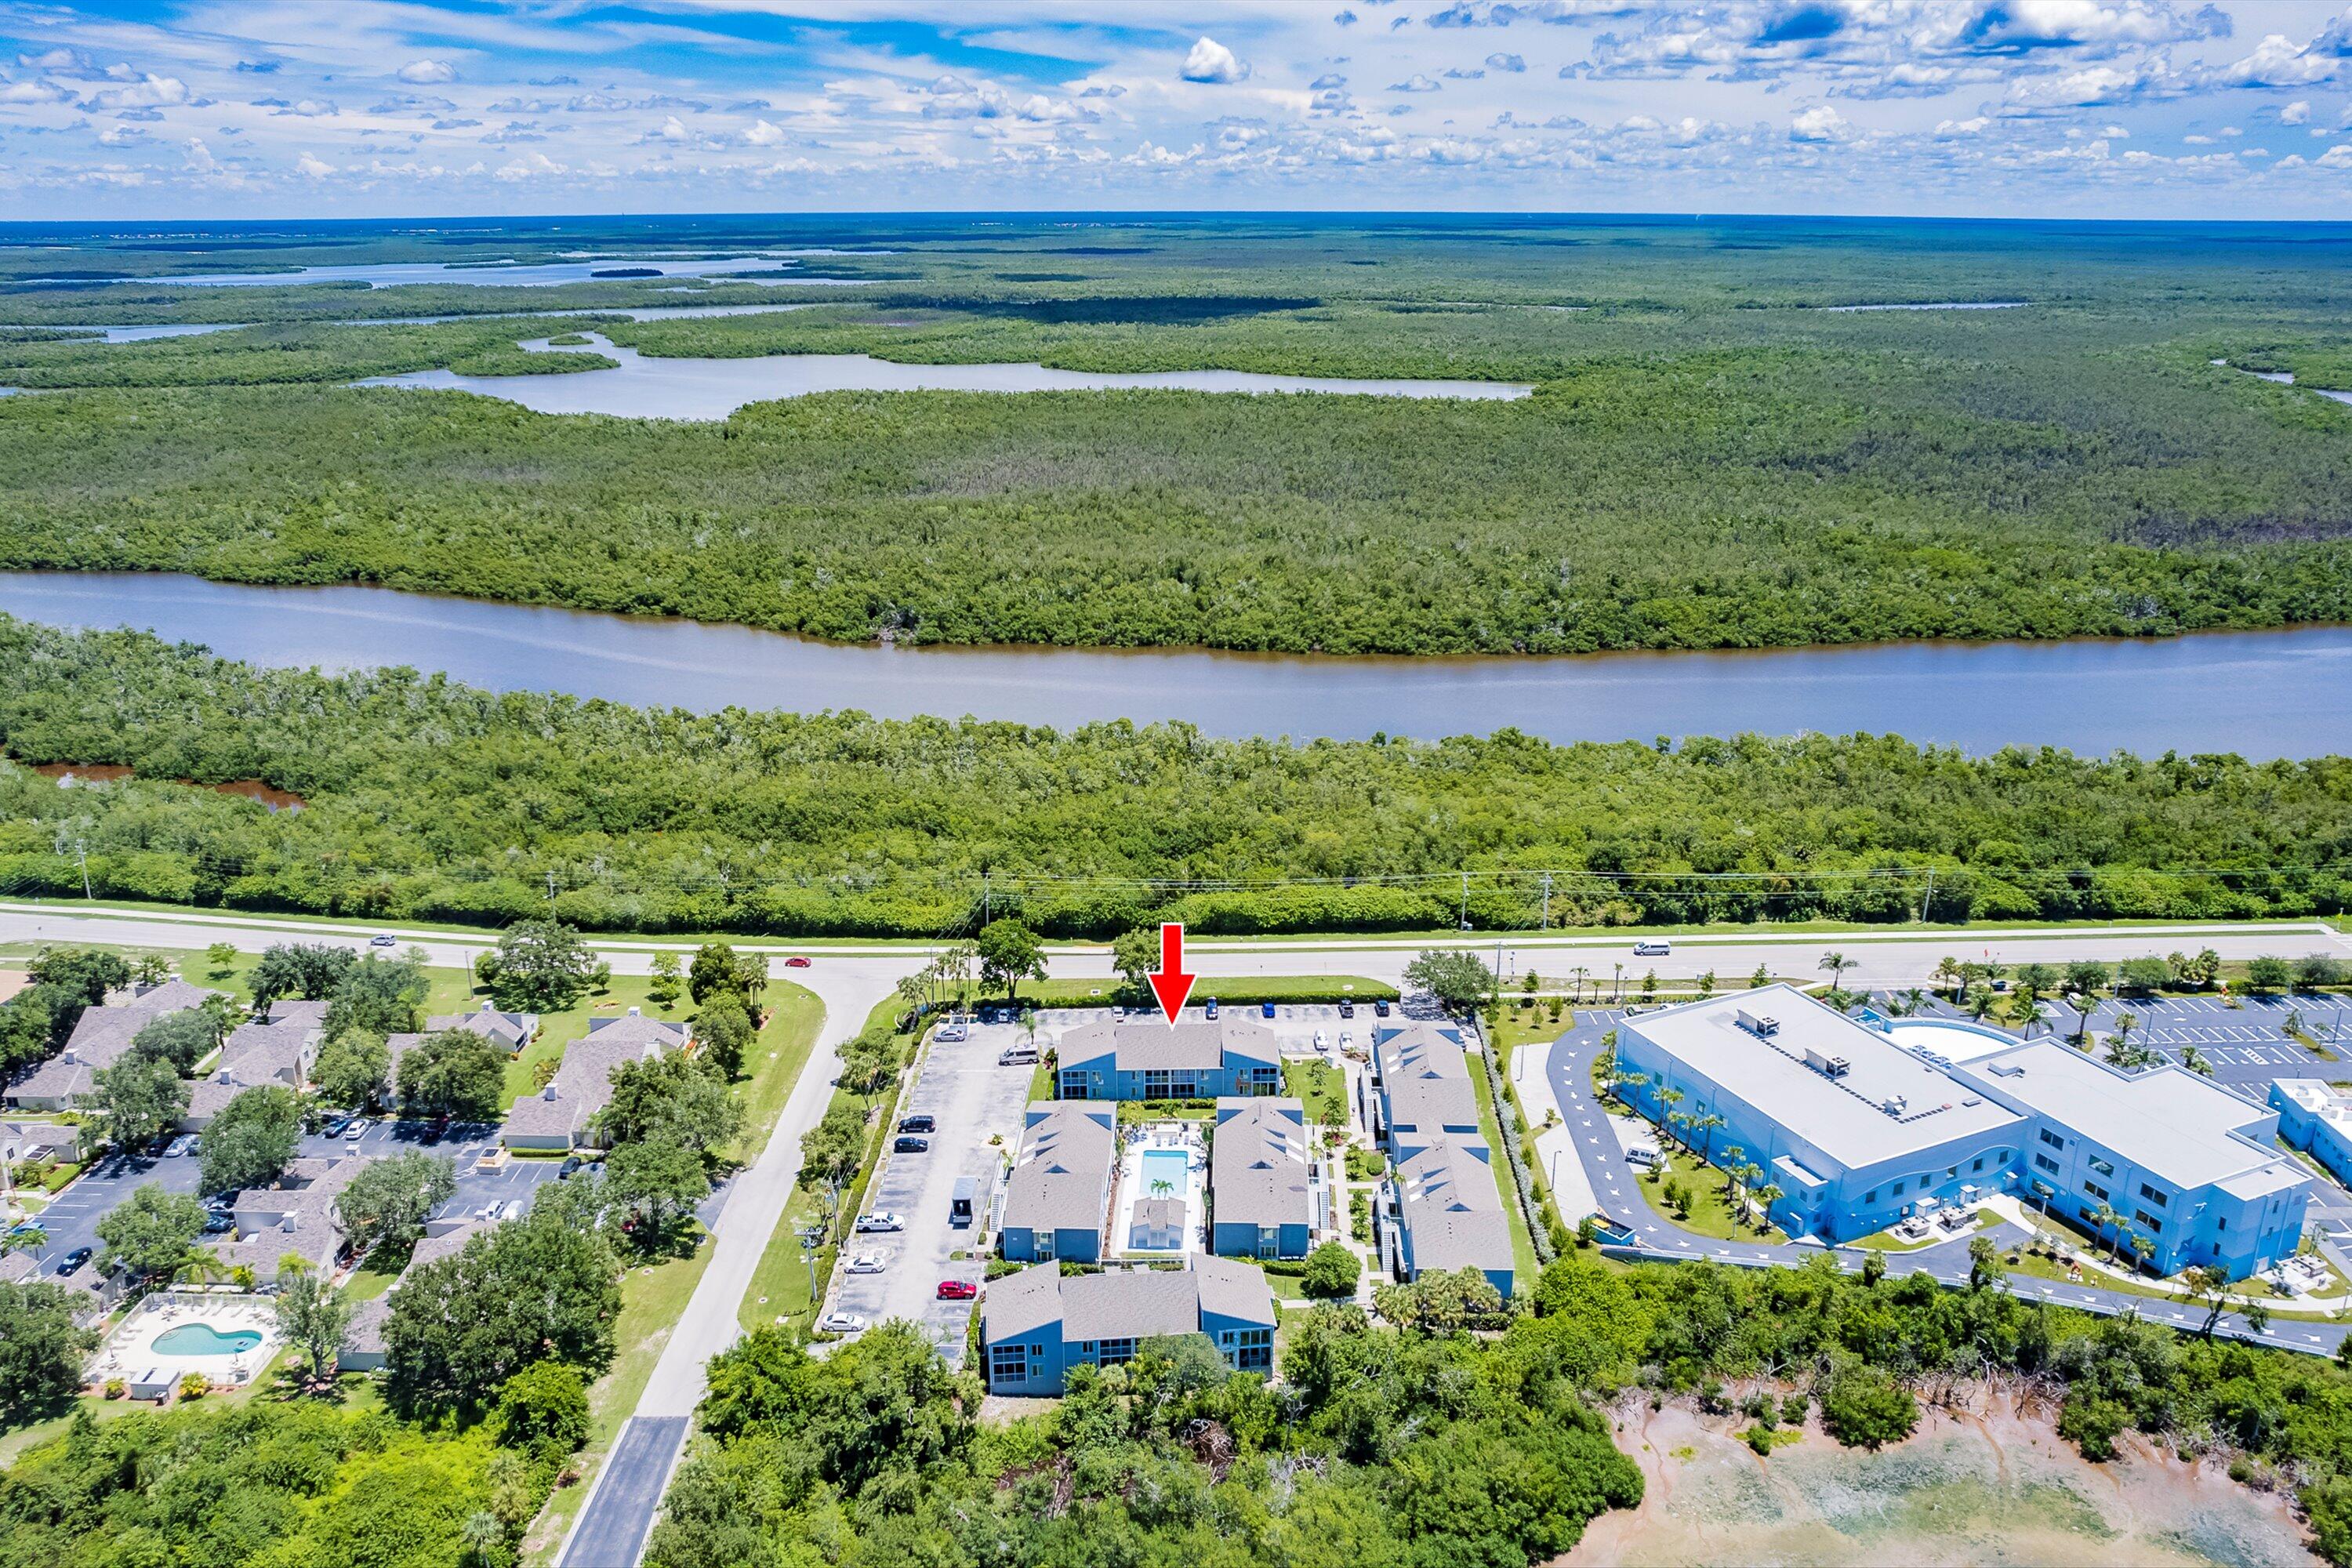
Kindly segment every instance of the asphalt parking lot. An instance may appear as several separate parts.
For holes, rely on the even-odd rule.
[[[75,1182],[33,1218],[47,1232],[47,1243],[36,1253],[44,1278],[51,1275],[58,1259],[82,1246],[102,1251],[96,1230],[99,1221],[141,1185],[154,1182],[169,1193],[195,1193],[199,1186],[200,1161],[193,1155],[108,1159]],[[89,1279],[93,1265],[86,1265],[77,1279]]]
[[[984,1215],[1004,1167],[1017,1148],[1034,1068],[1026,1065],[999,1066],[998,1057],[1008,1047],[1026,1040],[1017,1025],[973,1025],[965,1042],[932,1042],[901,1100],[899,1117],[928,1114],[938,1123],[928,1152],[899,1154],[886,1150],[866,1198],[865,1212],[894,1212],[907,1224],[902,1232],[854,1236],[843,1248],[831,1310],[853,1312],[876,1324],[897,1317],[919,1322],[952,1364],[961,1365],[974,1301],[937,1300],[937,1285],[947,1278],[981,1281],[986,1260],[977,1256],[954,1260],[952,1252],[976,1247],[982,1227],[958,1228],[950,1225],[949,1204],[958,1177],[972,1176],[980,1187],[975,1207]],[[851,1257],[870,1252],[884,1260],[879,1274],[848,1273]]]

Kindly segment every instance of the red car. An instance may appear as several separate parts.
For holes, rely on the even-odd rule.
[[[971,1281],[958,1279],[945,1279],[940,1281],[937,1289],[937,1300],[971,1300],[978,1296],[978,1286]]]
[[[785,960],[784,966],[790,969],[803,969],[811,967],[811,959],[802,955],[792,955]]]

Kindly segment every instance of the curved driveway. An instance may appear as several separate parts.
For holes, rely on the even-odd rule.
[[[1704,1258],[1744,1268],[1801,1264],[1827,1251],[1846,1272],[1860,1273],[1864,1253],[1850,1247],[1826,1247],[1819,1242],[1772,1243],[1751,1238],[1726,1242],[1685,1230],[1651,1203],[1651,1190],[1623,1156],[1615,1134],[1591,1092],[1591,1068],[1609,1022],[1582,1023],[1554,1043],[1545,1068],[1599,1208],[1636,1229],[1633,1246],[1607,1248],[1612,1255],[1680,1260]],[[2088,1285],[2062,1284],[2004,1274],[2000,1288],[2022,1297],[2110,1316],[2132,1311],[2147,1321],[2194,1331],[2203,1321],[2204,1309]],[[2024,1234],[2007,1223],[1911,1251],[1884,1254],[1890,1275],[1926,1272],[1943,1284],[1966,1286],[1969,1272],[1969,1242],[1977,1235],[1991,1236],[2003,1248]],[[2257,1333],[2238,1315],[2231,1312],[2216,1326],[2218,1334],[2308,1353],[2332,1355],[2348,1331],[2345,1323],[2272,1318],[2270,1329]]]

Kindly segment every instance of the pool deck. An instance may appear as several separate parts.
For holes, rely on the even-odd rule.
[[[1114,1255],[1132,1259],[1177,1258],[1207,1248],[1205,1188],[1208,1159],[1195,1131],[1184,1123],[1151,1123],[1137,1130],[1120,1152],[1118,1192],[1114,1202],[1111,1241]],[[1181,1246],[1140,1247],[1130,1245],[1139,1205],[1171,1198],[1183,1205]],[[1172,1193],[1154,1193],[1144,1173],[1146,1157],[1165,1160],[1181,1156],[1186,1162],[1184,1180]]]
[[[134,1385],[134,1394],[152,1388],[174,1388],[188,1373],[198,1372],[218,1385],[247,1383],[268,1365],[283,1343],[278,1330],[274,1304],[266,1298],[244,1294],[172,1291],[150,1296],[104,1342],[85,1370],[88,1382],[100,1384],[117,1376]],[[173,1330],[192,1327],[205,1327],[221,1334],[257,1333],[260,1339],[248,1350],[173,1353],[156,1349],[156,1342]]]

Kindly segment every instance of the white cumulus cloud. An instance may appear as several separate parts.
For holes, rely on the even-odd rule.
[[[328,178],[336,173],[335,166],[325,162],[306,151],[298,159],[295,165],[297,172],[308,178],[315,180]]]
[[[1805,142],[1822,142],[1839,140],[1850,132],[1850,125],[1833,107],[1823,105],[1803,110],[1792,118],[1789,133],[1790,141]]]
[[[438,85],[457,80],[457,73],[454,67],[444,61],[429,58],[420,58],[403,66],[396,74],[401,80],[415,85]]]
[[[1179,72],[1183,79],[1196,82],[1227,84],[1241,81],[1250,75],[1251,68],[1248,63],[1238,58],[1231,49],[1209,37],[1202,36],[1192,45]]]

